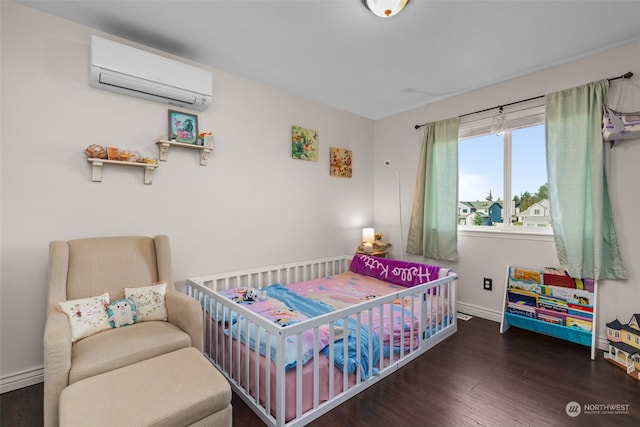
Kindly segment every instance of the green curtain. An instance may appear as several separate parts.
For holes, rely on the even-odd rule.
[[[453,261],[458,260],[457,247],[457,209],[458,187],[458,139],[459,117],[431,123],[425,125],[418,172],[416,182],[411,219],[407,244],[407,253],[440,260]]]
[[[605,145],[602,136],[602,110],[609,84],[607,79],[582,86],[546,95],[546,148],[551,218],[559,261],[571,276],[576,277],[600,279],[615,279],[627,277],[620,255],[608,193],[605,166]]]

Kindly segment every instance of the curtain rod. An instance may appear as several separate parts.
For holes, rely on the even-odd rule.
[[[497,108],[501,109],[504,107],[522,103],[542,98],[545,96],[543,95],[534,97],[523,100],[518,101],[500,105],[493,107],[484,109],[470,113],[463,114],[458,117],[463,117],[484,112],[492,110]],[[609,82],[621,79],[630,79],[634,75],[633,72],[628,72],[624,74],[617,77],[607,79]],[[427,122],[422,124],[416,124],[415,127],[416,130],[428,124]]]

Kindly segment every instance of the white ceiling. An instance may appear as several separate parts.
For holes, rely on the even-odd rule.
[[[17,0],[21,4],[148,46],[232,73],[250,78],[318,102],[372,119],[385,117],[442,99],[640,40],[640,1],[582,0],[566,1],[540,1],[506,0],[500,1],[412,0],[400,15],[386,19],[378,18],[366,9],[359,0],[148,0],[123,0],[45,1]]]

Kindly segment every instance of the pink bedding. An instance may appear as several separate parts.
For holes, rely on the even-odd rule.
[[[379,297],[388,295],[406,289],[402,286],[393,284],[371,277],[351,272],[347,272],[323,278],[287,285],[287,288],[298,294],[324,303],[336,310],[352,306]],[[383,308],[382,319],[382,341],[385,346],[390,345],[392,333],[394,338],[394,346],[399,347],[402,341],[407,349],[412,332],[415,346],[419,319],[416,315],[412,315],[410,308],[410,300],[406,299],[403,301],[396,300],[393,306],[387,305]],[[380,336],[380,311],[376,308],[372,313],[372,328],[374,333]],[[369,321],[368,316],[363,315],[361,320],[363,324],[368,325]],[[417,313],[418,301],[415,301],[415,313]]]
[[[406,286],[389,283],[372,277],[352,272],[346,272],[327,277],[288,285],[284,288],[307,300],[317,302],[320,307],[327,307],[331,311],[351,306],[376,298],[406,290]],[[384,305],[382,312],[377,308],[371,310],[372,319],[370,327],[376,342],[382,335],[383,347],[378,359],[373,359],[374,368],[379,368],[380,358],[384,367],[397,357],[391,355],[391,347],[394,353],[410,351],[418,346],[420,302],[414,295]],[[256,353],[249,350],[249,384],[246,380],[244,335],[239,347],[235,339],[229,340],[228,326],[236,319],[227,319],[216,328],[214,322],[206,322],[207,345],[211,345],[213,340],[218,340],[216,348],[221,349],[224,340],[225,352],[217,351],[217,363],[221,364],[243,388],[248,386],[248,391],[255,399],[258,395],[262,406],[267,404],[265,398],[266,376],[266,354],[262,347],[267,345],[261,342],[261,354],[259,358],[259,378],[257,382],[255,373]],[[330,400],[329,379],[332,375],[334,379],[334,395],[343,391],[343,373],[334,362],[333,373],[329,372],[329,360],[322,351],[314,356],[311,350],[310,358],[303,360],[303,366],[299,367],[292,363],[285,372],[285,417],[287,421],[296,417],[297,371],[301,369],[302,381],[302,413],[314,408],[313,396],[314,360],[319,364],[319,403]],[[247,308],[281,325],[285,315],[289,324],[304,321],[309,316],[293,309],[291,301],[283,302],[270,297],[268,291],[260,297],[247,303]],[[276,415],[276,379],[275,354],[272,348],[270,355],[270,387],[271,399],[269,403],[271,414]],[[424,327],[429,328],[442,318],[436,319],[435,314],[443,311],[435,306],[436,300],[427,295],[428,301],[432,300],[434,304],[427,304],[427,323]],[[237,289],[219,292],[232,300],[244,304],[240,296],[245,290]],[[302,334],[304,348],[310,344],[313,351],[312,330]],[[323,326],[319,331],[321,345],[328,344],[328,337],[322,337],[329,330]],[[348,388],[356,384],[356,375],[351,373],[348,377]],[[360,320],[363,325],[369,325],[369,314],[364,312]],[[255,348],[255,336],[250,336],[251,348]],[[232,349],[228,348],[231,341]]]
[[[230,289],[218,292],[231,300],[243,305],[248,309],[266,319],[282,326],[294,324],[330,312],[351,306],[404,290],[404,286],[389,283],[372,277],[350,272],[346,272],[330,276],[283,286],[276,284],[262,290],[260,297],[248,300],[243,298],[249,288]],[[397,353],[400,346],[406,349],[412,344],[416,346],[419,323],[418,302],[414,300],[414,310],[412,315],[410,298],[405,298],[403,302],[398,300],[391,304],[386,304],[381,312],[377,309],[371,311],[371,326],[375,345],[379,347],[378,337],[382,336],[383,354],[388,355],[392,341]],[[303,356],[303,364],[312,358],[313,335],[311,330],[302,334]],[[285,360],[288,369],[295,366],[296,354],[296,337],[291,337],[289,341],[291,345],[286,351]],[[250,329],[249,336],[253,350],[256,339],[260,340],[261,351],[264,355],[266,345],[264,333],[257,338],[255,329]],[[321,349],[329,343],[329,329],[324,327],[320,329]],[[363,325],[369,326],[369,314],[363,314],[361,321]],[[247,337],[241,324],[240,331],[243,342]],[[275,344],[270,350],[275,359]]]

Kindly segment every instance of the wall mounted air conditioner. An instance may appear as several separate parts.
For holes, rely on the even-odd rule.
[[[92,35],[91,40],[90,65],[90,83],[92,87],[199,111],[205,110],[212,101],[212,73],[198,68],[138,49]]]

